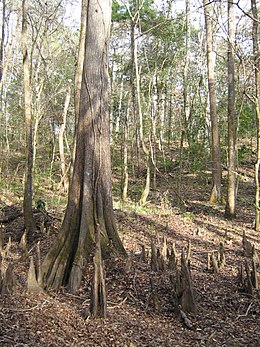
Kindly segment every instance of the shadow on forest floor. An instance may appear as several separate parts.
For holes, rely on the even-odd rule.
[[[108,319],[85,319],[90,301],[91,285],[93,277],[93,265],[89,264],[85,267],[83,284],[77,293],[68,293],[65,287],[58,293],[27,294],[26,287],[29,259],[25,259],[19,244],[19,231],[23,224],[20,207],[13,207],[16,217],[13,221],[2,221],[1,226],[4,239],[13,238],[9,256],[13,260],[17,289],[12,295],[0,296],[0,346],[48,346],[133,347],[159,347],[186,346],[201,347],[222,346],[235,347],[246,346],[257,347],[260,339],[259,327],[260,307],[260,291],[255,289],[253,297],[246,295],[240,291],[237,280],[237,268],[246,261],[242,251],[242,234],[245,229],[249,240],[255,243],[257,250],[260,249],[258,234],[252,229],[253,209],[253,188],[248,184],[241,184],[238,205],[238,218],[232,222],[223,218],[223,207],[210,206],[205,200],[205,187],[189,177],[184,179],[186,200],[184,208],[176,208],[176,195],[173,188],[174,177],[163,181],[163,186],[151,193],[151,201],[143,209],[130,204],[115,210],[119,233],[129,254],[132,254],[132,264],[130,269],[126,272],[126,261],[115,256],[105,261],[108,307]],[[156,246],[162,243],[164,237],[171,243],[175,243],[179,264],[181,249],[187,249],[188,242],[191,241],[191,276],[198,308],[198,315],[187,314],[193,325],[192,329],[187,328],[177,313],[173,286],[170,280],[169,271],[155,273],[151,269],[149,256],[144,262],[140,260],[141,245],[150,250],[151,239],[156,240]],[[226,264],[219,274],[214,274],[207,269],[208,254],[218,250],[220,239],[225,244]],[[41,253],[43,257],[51,246],[59,228],[59,221],[52,215],[49,234],[39,228],[38,238],[41,242]],[[151,277],[158,300],[156,307],[151,302]],[[30,249],[30,256],[36,256],[35,243]],[[6,217],[7,210],[2,210],[1,218]]]

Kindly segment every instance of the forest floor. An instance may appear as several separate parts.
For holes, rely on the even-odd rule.
[[[12,204],[6,193],[2,193],[0,216],[3,241],[3,250],[10,246],[4,261],[11,261],[14,269],[14,293],[0,296],[0,346],[111,346],[132,347],[145,346],[149,347],[220,346],[260,346],[260,290],[254,290],[253,296],[244,293],[238,282],[238,269],[245,261],[242,244],[243,231],[251,243],[260,251],[260,237],[253,229],[254,211],[254,195],[253,172],[247,170],[244,179],[240,181],[238,195],[237,218],[232,221],[224,219],[224,207],[212,206],[207,203],[210,187],[201,175],[185,175],[182,182],[182,199],[180,208],[176,208],[176,196],[174,188],[177,179],[168,174],[157,184],[159,188],[151,193],[150,200],[145,207],[130,204],[115,203],[115,211],[120,235],[126,248],[132,259],[131,266],[126,266],[126,261],[115,256],[105,262],[108,309],[108,317],[104,319],[86,318],[90,301],[90,294],[93,265],[88,265],[80,290],[75,294],[71,294],[64,288],[57,293],[52,292],[36,294],[27,292],[27,275],[30,261],[19,244],[23,233],[23,218],[20,205]],[[188,240],[191,242],[191,274],[198,314],[186,314],[193,325],[189,328],[184,323],[176,306],[173,283],[170,279],[170,270],[155,272],[151,270],[150,257],[141,261],[141,245],[145,246],[146,251],[150,251],[151,237],[158,247],[165,237],[168,243],[175,243],[179,265],[182,249],[187,249]],[[43,258],[58,232],[63,214],[63,207],[53,210],[48,206],[48,214],[35,210],[34,214],[39,227],[37,233],[28,248],[29,256],[36,256],[36,245],[39,240]],[[224,242],[226,261],[225,267],[217,274],[207,268],[208,254],[218,250],[220,241]],[[152,295],[150,277],[153,281],[157,303],[151,300]],[[10,237],[12,242],[7,246]]]

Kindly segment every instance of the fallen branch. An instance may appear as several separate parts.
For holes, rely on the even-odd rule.
[[[253,302],[251,302],[247,309],[246,313],[241,315],[238,315],[235,320],[238,320],[239,318],[248,316],[248,314],[253,304]]]
[[[128,298],[129,297],[125,297],[120,303],[116,304],[113,306],[108,307],[108,309],[113,309],[119,307],[125,303]]]

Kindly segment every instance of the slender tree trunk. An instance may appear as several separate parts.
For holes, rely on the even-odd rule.
[[[191,34],[190,23],[190,0],[186,0],[186,25],[185,48],[186,52],[184,64],[183,75],[183,103],[184,115],[183,117],[184,121],[185,129],[182,127],[180,138],[179,156],[178,161],[179,159],[179,166],[177,182],[177,186],[178,206],[179,206],[182,200],[180,198],[182,194],[182,180],[183,158],[183,150],[185,135],[188,130],[188,126],[187,126],[190,116],[189,88],[188,75],[189,77],[190,54],[190,38]]]
[[[178,206],[180,206],[183,200],[181,199],[182,193],[182,188],[181,190],[182,184],[182,179],[183,161],[183,152],[184,146],[185,132],[183,129],[181,132],[180,139],[179,152],[178,156],[179,166],[177,182],[177,193],[178,203],[177,201]]]
[[[5,31],[6,7],[6,1],[4,0],[2,2],[2,19],[1,36],[0,53],[0,83],[2,80],[3,75],[4,61],[4,49]],[[2,90],[1,91],[2,93]]]
[[[7,1],[3,0],[2,9],[2,22],[1,33],[0,54],[0,104],[0,111],[1,117],[0,122],[2,130],[3,128],[4,122],[6,121],[6,117],[4,117],[5,101],[4,92],[2,87],[3,85],[2,81],[3,79],[4,59],[4,49],[5,31],[5,27],[6,7],[6,2]],[[1,142],[1,146],[3,150],[4,146],[3,145],[6,140],[4,134],[4,130],[2,134],[2,131],[0,134]],[[2,158],[4,158],[3,152],[2,154]],[[8,146],[7,149],[9,150]]]
[[[138,59],[138,52],[137,37],[137,33],[135,36],[134,47],[135,45],[134,52],[135,77],[136,96],[137,104],[136,103],[139,123],[139,131],[138,131],[141,144],[143,152],[144,152],[146,159],[146,165],[147,169],[146,178],[146,182],[144,190],[139,201],[141,205],[144,205],[146,201],[150,191],[151,169],[150,160],[151,162],[151,156],[149,150],[146,146],[144,139],[143,118],[143,116],[141,102],[140,78]],[[135,30],[136,32],[136,28],[135,26]]]
[[[76,135],[76,151],[74,167],[69,189],[68,202],[60,233],[56,242],[46,257],[43,264],[43,273],[46,284],[54,288],[58,288],[62,285],[68,284],[71,291],[75,291],[79,288],[84,268],[91,250],[96,232],[100,232],[102,252],[104,256],[113,249],[123,255],[127,255],[116,229],[112,200],[111,168],[110,157],[108,93],[109,89],[108,76],[108,51],[111,8],[111,0],[89,0],[87,10],[85,55],[80,102],[80,109]]]
[[[121,133],[122,139],[121,154],[122,162],[123,162],[121,174],[121,197],[122,201],[127,201],[128,189],[129,178],[128,171],[128,149],[129,127],[129,119],[130,105],[131,101],[129,97],[128,106],[126,111],[122,116],[122,105],[124,86],[124,79],[122,75],[122,79],[120,89],[120,95],[118,109],[118,115],[119,121],[123,117],[122,124],[122,129]]]
[[[33,167],[35,166],[37,149],[38,135],[38,133],[40,122],[43,116],[41,104],[41,99],[44,83],[42,80],[40,87],[37,91],[37,105],[36,107],[37,109],[35,113],[34,129],[33,138]]]
[[[61,177],[61,181],[63,185],[64,191],[67,192],[68,188],[69,181],[68,178],[68,172],[66,166],[66,162],[64,148],[64,134],[66,126],[66,120],[70,101],[70,97],[71,93],[69,85],[67,88],[66,95],[62,117],[61,122],[59,128],[58,137],[59,149],[60,159]]]
[[[234,70],[234,52],[233,48],[234,44],[234,4],[228,0],[228,67],[228,175],[227,198],[225,210],[225,216],[231,219],[235,217],[236,213],[236,127],[235,104],[235,93]]]
[[[207,55],[208,77],[208,83],[209,95],[210,109],[211,129],[212,151],[212,176],[213,184],[210,196],[210,203],[221,203],[221,177],[222,175],[221,164],[220,143],[217,113],[216,110],[215,81],[214,78],[214,62],[213,39],[213,35],[209,8],[210,4],[210,0],[204,0],[204,10],[205,14],[206,34]]]
[[[172,129],[173,115],[172,98],[170,95],[168,102],[169,106],[168,107],[168,132],[167,145],[168,149],[170,149],[172,140]]]
[[[124,136],[123,141],[123,161],[122,180],[122,196],[121,194],[122,201],[126,201],[127,200],[128,188],[129,179],[128,168],[128,135],[129,129],[128,125],[129,111],[129,105],[125,116],[125,119],[123,131]]]
[[[143,118],[143,116],[141,102],[141,94],[140,81],[140,77],[138,59],[138,48],[137,39],[138,35],[135,33],[134,54],[135,75],[136,99],[137,103],[136,104],[138,117],[139,123],[139,135],[142,148],[144,153],[147,155],[149,154],[149,151],[146,146],[144,140]],[[136,32],[136,29],[135,27],[135,32]]]
[[[146,183],[143,191],[139,202],[141,206],[145,205],[146,202],[150,191],[151,179],[151,169],[152,163],[150,155],[149,155],[147,159],[147,165],[146,170],[147,168],[146,175]]]
[[[2,103],[3,117],[5,121],[4,122],[4,132],[5,144],[5,148],[8,155],[10,151],[9,133],[9,124],[7,110],[7,106],[6,108],[7,102],[7,91],[8,90],[4,89],[2,95]],[[9,156],[7,156],[7,163],[9,160]],[[8,169],[8,164],[7,167]]]
[[[27,235],[31,237],[36,228],[35,223],[33,216],[32,209],[32,182],[33,160],[32,132],[32,101],[31,96],[30,73],[30,66],[28,53],[27,46],[27,15],[28,5],[27,0],[22,0],[22,47],[23,61],[24,83],[24,96],[25,118],[26,145],[26,166],[25,175],[24,198],[23,205],[24,219]]]
[[[6,75],[7,69],[10,64],[13,45],[14,40],[12,38],[11,44],[8,48],[7,52],[5,52],[5,44],[6,32],[5,28],[6,24],[6,2],[7,1],[3,0],[2,11],[2,21],[1,34],[0,57],[0,95],[1,101],[0,99],[1,106],[0,104],[1,119],[0,121],[2,126],[3,132],[0,136],[3,140],[2,149],[5,143],[5,149],[8,154],[10,149],[9,138],[8,125],[7,106],[6,108],[7,102],[7,96],[6,79]],[[8,161],[9,159],[7,154],[6,161],[7,164],[6,167],[8,171]],[[16,32],[18,32],[18,25],[16,25]],[[2,87],[5,86],[5,88]]]
[[[190,0],[186,0],[186,25],[185,48],[186,52],[184,64],[183,75],[183,83],[184,87],[183,91],[184,111],[184,115],[185,123],[187,123],[190,117],[190,113],[189,92],[189,86],[188,79],[189,75],[190,55],[190,38],[191,34],[190,25]]]
[[[254,70],[255,74],[255,95],[253,100],[255,107],[256,118],[257,128],[257,156],[255,166],[255,207],[256,205],[255,214],[255,229],[259,231],[260,229],[260,206],[259,202],[260,198],[260,184],[259,180],[260,160],[260,89],[259,91],[260,85],[260,75],[259,68],[260,70],[259,45],[259,22],[257,6],[256,0],[251,0],[251,5],[253,17],[252,33],[253,41]]]
[[[139,142],[141,145],[141,147],[146,157],[147,174],[145,187],[140,199],[140,204],[144,204],[150,190],[150,155],[149,150],[146,146],[144,141],[143,118],[141,102],[140,77],[138,59],[138,30],[137,23],[139,22],[140,14],[139,2],[134,1],[133,2],[133,12],[129,12],[131,19],[131,57],[132,61],[131,82],[132,101],[134,116],[134,122],[139,123],[139,126],[136,130],[136,143],[138,163],[138,168],[140,161],[140,149]],[[149,189],[146,188],[149,181]]]
[[[137,47],[137,43],[135,37],[135,28],[136,24],[135,22],[135,18],[131,17],[131,72],[130,76],[131,94],[131,99],[132,117],[134,126],[135,140],[135,149],[136,151],[138,171],[140,170],[140,143],[137,112],[136,90],[136,75],[135,70],[136,68],[135,59]],[[134,10],[136,10],[136,5],[135,0],[134,1]],[[134,165],[134,162],[132,162],[132,165]]]

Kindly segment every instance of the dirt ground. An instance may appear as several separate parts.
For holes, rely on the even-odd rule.
[[[244,292],[238,282],[238,270],[246,258],[243,254],[242,239],[243,231],[256,250],[260,250],[259,235],[253,230],[254,210],[254,189],[252,179],[240,183],[237,213],[237,219],[230,221],[223,218],[224,207],[210,206],[207,202],[210,187],[195,177],[187,176],[183,182],[183,198],[181,208],[176,208],[174,189],[168,188],[174,185],[174,179],[169,175],[166,189],[152,192],[150,201],[145,208],[132,208],[115,203],[115,211],[120,235],[132,260],[131,266],[126,267],[126,261],[115,256],[105,262],[108,309],[108,319],[93,319],[88,317],[88,311],[93,270],[92,263],[86,269],[81,288],[76,294],[71,294],[64,288],[57,293],[53,292],[35,294],[27,292],[27,275],[31,256],[36,256],[37,242],[40,241],[41,253],[43,258],[58,232],[62,216],[62,211],[48,211],[48,215],[42,212],[35,211],[38,229],[33,241],[28,245],[28,256],[24,255],[20,242],[23,231],[23,216],[19,205],[7,205],[2,200],[0,216],[4,250],[11,237],[10,248],[4,261],[12,262],[14,269],[14,293],[0,296],[0,346],[108,346],[132,347],[145,346],[149,347],[220,346],[260,346],[260,291],[255,289],[252,296]],[[175,243],[179,265],[182,249],[186,250],[188,241],[191,240],[191,275],[197,307],[197,315],[186,313],[192,325],[189,329],[184,323],[176,306],[174,287],[170,277],[171,270],[156,272],[151,271],[150,254],[146,260],[141,260],[141,245],[145,246],[146,252],[150,252],[151,238],[160,248],[163,238],[167,238],[168,244]],[[217,274],[207,267],[208,254],[218,250],[220,241],[224,243],[226,263],[223,269]],[[150,277],[152,277],[158,303],[154,305],[151,299]]]

